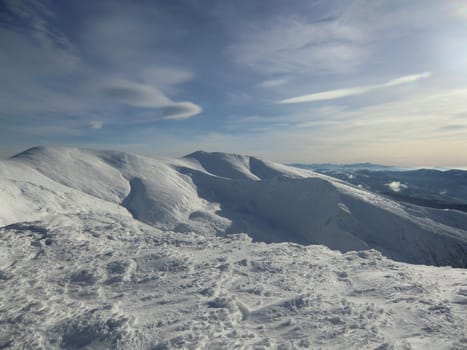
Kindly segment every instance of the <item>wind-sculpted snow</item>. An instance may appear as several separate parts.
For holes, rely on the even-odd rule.
[[[343,252],[374,248],[391,258],[405,262],[435,265],[467,266],[467,214],[451,210],[439,210],[401,204],[327,176],[247,156],[218,153],[196,152],[180,159],[154,159],[118,152],[85,150],[69,148],[34,148],[2,163],[0,200],[12,204],[0,206],[0,223],[6,224],[38,218],[47,213],[59,214],[69,206],[79,208],[82,202],[101,201],[128,209],[134,218],[159,229],[195,233],[207,236],[222,236],[238,233],[248,233],[255,241],[272,242],[291,242],[303,244],[323,244]]]
[[[46,148],[38,147],[25,151],[12,159],[30,165],[52,180],[64,185],[81,191],[85,193],[108,201],[119,202],[126,196],[129,191],[128,183],[119,170],[106,162],[105,160],[93,153],[78,149],[61,147],[53,148]],[[119,166],[124,166],[122,162]]]
[[[196,160],[202,167],[205,170],[211,174],[233,180],[263,180],[273,178],[282,175],[286,175],[290,177],[310,177],[314,173],[296,168],[258,159],[253,157],[240,155],[222,153],[216,152],[210,153],[201,151],[197,151],[184,157],[186,159]]]
[[[342,253],[320,246],[305,246],[289,243],[274,244],[254,243],[244,234],[221,238],[162,231],[140,223],[109,208],[97,207],[88,210],[49,217],[33,222],[16,223],[0,229],[0,348],[17,349],[318,349],[462,349],[466,348],[467,274],[465,270],[412,265],[393,262],[374,250]]]

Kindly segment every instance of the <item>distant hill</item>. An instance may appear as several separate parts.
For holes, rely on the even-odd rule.
[[[467,171],[454,169],[446,170],[431,169],[399,170],[396,168],[385,169],[376,167],[363,169],[350,166],[340,166],[322,167],[310,165],[299,167],[312,169],[317,172],[342,180],[357,186],[386,196],[398,201],[429,207],[441,209],[451,209],[467,211]]]
[[[329,171],[334,170],[332,171],[343,170],[395,170],[400,169],[396,167],[378,164],[369,163],[365,162],[365,163],[342,164],[326,163],[314,163],[310,164],[302,163],[292,163],[288,165],[304,169],[319,171]]]

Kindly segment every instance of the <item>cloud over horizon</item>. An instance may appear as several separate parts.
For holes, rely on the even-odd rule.
[[[277,101],[278,104],[289,104],[320,101],[337,99],[355,95],[363,94],[373,90],[413,83],[419,80],[428,78],[431,76],[431,72],[423,72],[423,73],[404,76],[386,82],[381,84],[362,86],[343,89],[339,89],[326,91],[290,98]]]
[[[202,112],[202,108],[194,103],[185,101],[181,102],[175,102],[168,97],[161,91],[154,87],[144,84],[139,84],[127,81],[115,81],[106,86],[102,90],[105,95],[117,101],[131,106],[145,108],[155,109],[162,112],[159,118],[166,119],[185,119],[196,115]]]

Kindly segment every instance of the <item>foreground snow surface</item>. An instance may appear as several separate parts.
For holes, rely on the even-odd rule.
[[[0,348],[24,349],[320,349],[463,349],[467,347],[466,329],[467,299],[467,270],[413,265],[391,261],[375,250],[341,253],[322,246],[305,246],[289,243],[253,243],[249,237],[243,234],[222,238],[165,232],[105,210],[53,216],[46,220],[12,225],[0,230]]]

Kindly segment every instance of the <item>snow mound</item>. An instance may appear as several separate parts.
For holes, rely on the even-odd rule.
[[[15,202],[15,192],[24,182],[12,184],[8,173],[10,168],[31,167],[32,174],[26,183],[41,184],[41,191],[55,188],[59,185],[81,194],[128,210],[135,219],[160,229],[181,232],[192,232],[208,236],[247,233],[256,241],[270,242],[293,242],[303,244],[323,244],[343,252],[373,248],[394,259],[407,262],[436,265],[467,267],[467,213],[455,213],[456,222],[450,225],[451,212],[398,204],[391,200],[326,176],[247,156],[219,153],[196,152],[181,159],[155,159],[119,152],[86,150],[70,148],[33,148],[2,164],[1,187],[9,186],[0,195],[24,210],[2,208],[7,221],[28,221],[28,200],[37,201],[42,195],[32,195]],[[59,215],[64,201],[52,198],[49,202],[58,204],[46,210]],[[42,203],[37,210],[43,210]]]
[[[291,177],[308,177],[312,175],[312,172],[272,162],[265,161],[254,157],[227,153],[198,151],[183,157],[186,159],[196,160],[205,170],[211,174],[233,180],[260,180],[269,179],[281,175],[285,175]]]
[[[202,151],[198,151],[184,157],[187,158],[196,160],[206,171],[214,175],[224,177],[230,179],[241,179],[260,180],[260,178],[250,171],[249,161],[249,157],[240,155],[220,153],[219,152],[209,153]]]
[[[61,215],[72,213],[91,211],[96,207],[107,208],[124,216],[128,216],[128,212],[119,205],[101,199],[87,194],[81,191],[59,183],[46,176],[25,163],[12,160],[0,161],[0,227],[20,222],[38,220],[45,217]]]
[[[27,165],[56,183],[63,185],[92,196],[109,202],[122,205],[130,211],[136,219],[164,229],[171,229],[187,219],[192,212],[203,207],[203,202],[197,195],[196,190],[185,175],[179,173],[164,162],[121,152],[85,150],[76,148],[54,147],[36,147],[13,157],[10,161],[23,165]]]
[[[27,164],[36,169],[49,178],[54,181],[96,197],[109,201],[115,202],[119,202],[128,194],[129,190],[128,182],[123,177],[119,171],[89,151],[83,150],[77,148],[55,147],[35,147],[13,157],[12,159]]]

